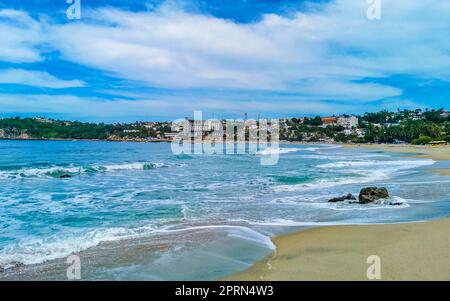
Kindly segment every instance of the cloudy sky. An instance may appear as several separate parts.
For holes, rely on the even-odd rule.
[[[241,118],[246,111],[250,117],[271,117],[338,114],[402,108],[450,108],[450,1],[432,0],[381,0],[381,20],[369,20],[366,13],[369,5],[366,0],[303,1],[299,0],[154,0],[81,0],[81,20],[69,20],[66,16],[67,0],[0,0],[0,116],[29,116],[42,115],[56,118],[98,121],[170,120],[192,115],[194,110],[202,110],[205,117]]]

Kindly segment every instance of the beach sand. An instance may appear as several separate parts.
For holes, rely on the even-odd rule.
[[[365,225],[335,226],[314,228],[291,234],[275,237],[274,242],[277,247],[276,252],[264,260],[257,263],[245,271],[225,278],[225,280],[368,280],[366,273],[369,266],[366,261],[369,255],[378,255],[381,260],[381,280],[450,280],[450,218],[440,220],[427,222],[377,225]],[[450,160],[450,147],[395,146],[385,145],[352,145],[347,147],[359,147],[372,148],[389,152],[411,153],[415,157],[437,160]],[[443,175],[450,175],[450,169],[434,169],[433,171]]]
[[[418,223],[353,226],[336,226],[315,228],[292,234],[280,236],[274,239],[277,249],[273,255],[266,259],[257,263],[244,272],[225,278],[225,280],[368,280],[366,275],[369,265],[366,261],[369,255],[376,255],[380,257],[381,263],[381,280],[450,280],[450,217],[437,221]]]
[[[344,144],[344,147],[353,148],[359,148],[357,147],[366,148],[380,150],[388,152],[411,153],[414,157],[421,158],[429,158],[435,160],[450,160],[450,146],[437,146],[433,147],[429,146],[409,145],[400,145],[378,144]]]

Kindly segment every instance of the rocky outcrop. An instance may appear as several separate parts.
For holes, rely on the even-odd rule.
[[[356,200],[356,197],[354,196],[350,193],[349,194],[342,196],[333,198],[329,200],[327,201],[329,202],[333,202],[331,203],[338,202],[342,202],[346,200]]]
[[[376,187],[366,187],[361,190],[359,196],[358,200],[360,204],[364,204],[371,203],[377,200],[381,199],[385,199],[389,198],[389,193],[387,189],[383,187],[380,188]]]
[[[350,193],[339,197],[333,198],[327,201],[331,203],[339,202],[350,201],[349,204],[355,203],[360,204],[367,204],[382,199],[386,199],[390,198],[389,192],[386,188],[382,187],[368,187],[361,189],[358,199]],[[401,205],[404,203],[397,201],[392,201],[387,204],[392,205]]]

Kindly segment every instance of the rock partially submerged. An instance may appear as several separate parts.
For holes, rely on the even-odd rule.
[[[386,199],[390,197],[389,194],[388,190],[384,187],[379,187],[381,188],[375,187],[366,187],[361,190],[358,199],[360,204],[364,204],[371,203],[377,200],[382,199]]]
[[[349,194],[342,196],[333,198],[329,200],[327,201],[329,202],[333,202],[331,203],[338,202],[342,202],[346,200],[356,200],[356,197],[354,196],[350,193]]]
[[[63,178],[71,178],[72,176],[68,174],[64,174],[58,177],[62,179]]]
[[[374,202],[381,199],[387,199],[390,197],[389,193],[387,189],[383,187],[377,188],[379,187],[367,187],[362,189],[361,190],[358,199],[350,193],[342,196],[333,198],[327,201],[331,203],[349,201],[351,201],[347,203],[354,204],[366,204]],[[401,205],[404,203],[396,201],[388,202],[389,205]]]

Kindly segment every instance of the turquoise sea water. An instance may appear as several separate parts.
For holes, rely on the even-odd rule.
[[[213,279],[242,270],[271,252],[274,247],[270,240],[273,235],[310,226],[415,221],[437,218],[450,214],[450,178],[432,174],[428,169],[449,166],[446,162],[409,158],[404,155],[364,149],[349,149],[331,145],[283,145],[278,165],[261,167],[259,155],[173,155],[169,144],[68,141],[0,141],[0,265],[16,260],[30,266],[65,257],[74,252],[98,250],[103,253],[102,246],[109,244],[108,255],[113,248],[120,260],[115,261],[112,255],[107,264],[90,262],[83,275],[84,279]],[[351,192],[356,196],[361,188],[370,185],[382,185],[388,188],[397,206],[381,203],[365,205],[326,202],[330,198]],[[135,247],[128,254],[117,254],[131,244]]]

